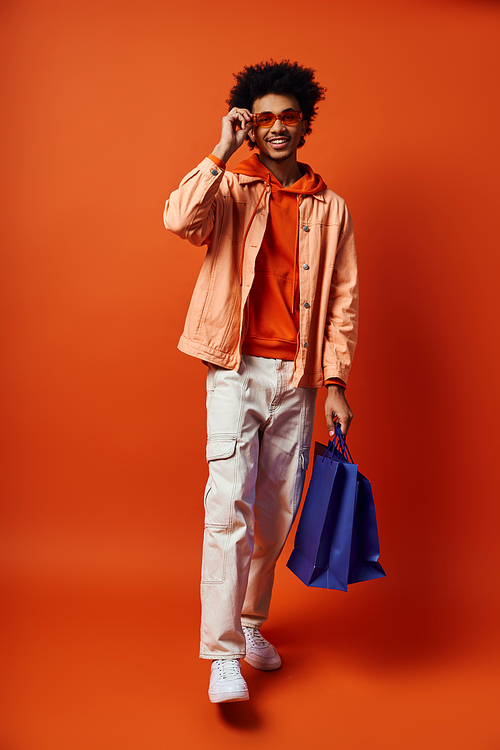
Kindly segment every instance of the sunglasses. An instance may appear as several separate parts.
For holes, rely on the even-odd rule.
[[[278,118],[284,126],[294,125],[303,119],[302,112],[295,110],[288,110],[277,115],[267,112],[258,113],[253,115],[253,122],[260,127],[268,128],[274,125],[274,124]]]

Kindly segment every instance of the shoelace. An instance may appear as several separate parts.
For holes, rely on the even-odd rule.
[[[257,647],[267,647],[268,643],[257,628],[243,627],[244,631],[251,643],[253,645]]]
[[[239,664],[238,660],[234,659],[222,659],[217,661],[217,667],[222,678],[223,679],[231,679],[236,677],[240,677],[240,671]]]

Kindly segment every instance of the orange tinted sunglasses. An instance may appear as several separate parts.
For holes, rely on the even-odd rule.
[[[252,119],[255,124],[261,127],[268,128],[274,125],[274,124],[278,118],[284,126],[294,125],[303,119],[301,111],[293,110],[288,110],[277,115],[270,112],[265,112],[254,114]]]

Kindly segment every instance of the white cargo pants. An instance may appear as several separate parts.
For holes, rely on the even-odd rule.
[[[309,455],[317,389],[292,386],[293,362],[243,355],[239,371],[228,370],[209,364],[207,378],[207,454],[209,477],[205,493],[205,523],[201,590],[202,612],[200,657],[208,659],[244,657],[245,641],[241,625],[260,626],[268,617],[276,562],[285,542],[300,502]]]

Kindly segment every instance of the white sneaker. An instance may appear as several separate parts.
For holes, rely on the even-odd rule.
[[[243,626],[243,632],[245,636],[246,644],[246,652],[245,661],[255,668],[266,671],[277,670],[281,665],[281,659],[274,646],[267,641],[261,634],[258,628],[247,626]]]
[[[212,661],[210,679],[209,692],[208,690],[209,698],[212,703],[241,701],[250,699],[247,685],[240,671],[240,659],[218,659]]]

